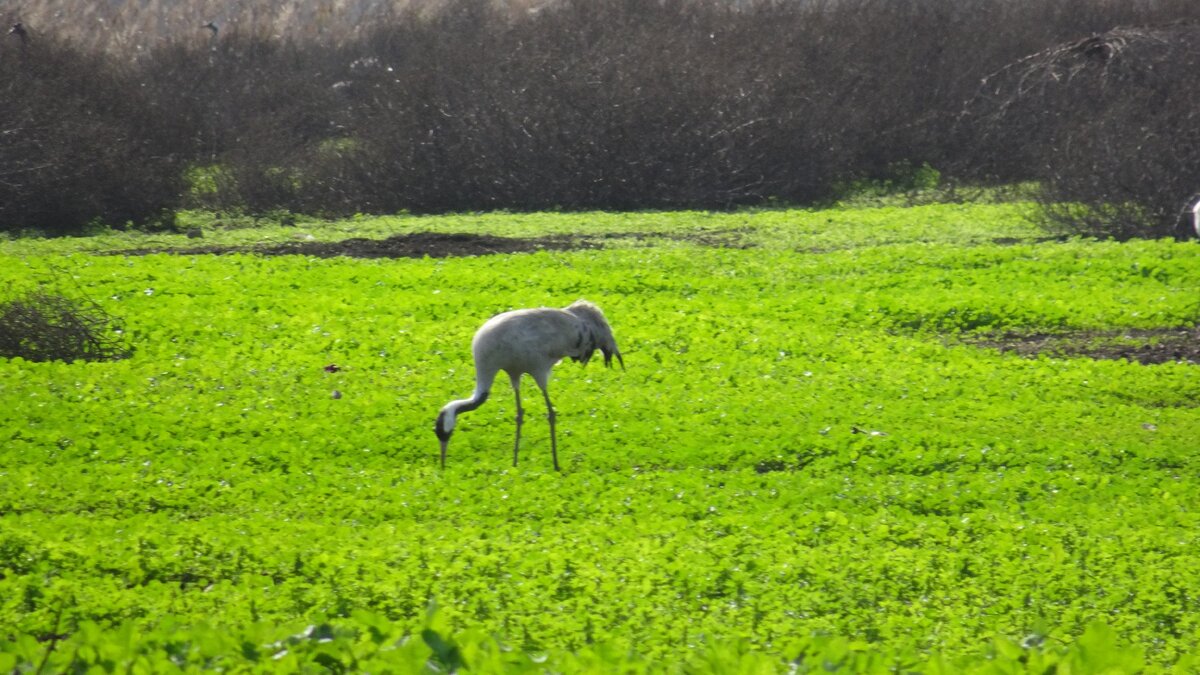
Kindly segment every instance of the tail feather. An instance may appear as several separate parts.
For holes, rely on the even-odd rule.
[[[564,310],[569,312],[588,324],[595,339],[595,345],[603,354],[606,367],[611,367],[611,360],[615,355],[623,370],[624,365],[622,356],[615,340],[612,330],[600,308],[593,303],[580,299]],[[586,358],[582,360],[586,363]]]

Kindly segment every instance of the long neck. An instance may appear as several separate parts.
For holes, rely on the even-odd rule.
[[[489,397],[489,390],[485,389],[476,389],[471,398],[455,400],[450,402],[445,406],[446,410],[457,416],[460,413],[472,411],[481,406]]]
[[[448,439],[455,426],[457,417],[460,413],[473,411],[487,401],[492,383],[496,373],[476,372],[476,386],[471,398],[452,400],[443,407],[435,423],[435,430],[439,438],[443,440]]]
[[[458,404],[455,413],[472,411],[482,405],[487,399],[496,375],[497,371],[490,369],[481,369],[477,363],[476,372],[476,382],[474,391],[471,398],[453,401],[448,405]]]

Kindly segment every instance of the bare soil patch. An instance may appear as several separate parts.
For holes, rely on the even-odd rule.
[[[1031,357],[1046,355],[1058,357],[1084,357],[1096,359],[1123,359],[1144,364],[1155,364],[1173,362],[1200,364],[1200,327],[1185,328],[1139,329],[1032,334],[1011,332],[991,334],[972,341],[976,345]]]
[[[304,241],[239,246],[223,245],[196,246],[181,248],[146,248],[115,251],[116,255],[140,255],[167,253],[182,255],[248,253],[270,256],[281,255],[302,255],[322,257],[387,258],[437,258],[535,252],[547,250],[563,251],[601,248],[606,241],[632,239],[640,242],[661,239],[689,242],[704,246],[735,248],[746,248],[752,245],[742,241],[743,230],[697,230],[685,233],[639,232],[592,235],[551,235],[533,238],[500,237],[486,234],[425,232],[396,235],[383,239],[353,238],[334,242]]]
[[[144,255],[156,253],[187,255],[250,253],[268,256],[289,255],[301,255],[321,257],[388,258],[437,258],[530,252],[545,250],[566,250],[596,247],[567,236],[553,236],[534,238],[513,238],[463,233],[439,233],[423,232],[398,235],[382,239],[352,238],[334,242],[304,241],[236,246],[230,245],[212,245],[177,248],[150,248],[123,250],[114,253],[122,255]]]

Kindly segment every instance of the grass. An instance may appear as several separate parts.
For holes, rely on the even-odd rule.
[[[308,235],[325,240],[420,231],[480,231],[506,235],[730,232],[750,248],[711,247],[685,237],[611,238],[603,249],[447,259],[370,260],[256,255],[97,255],[129,248],[195,245],[183,235],[110,234],[88,238],[0,242],[0,289],[65,286],[96,299],[126,327],[134,357],[106,364],[0,361],[0,668],[69,668],[285,671],[450,669],[465,662],[475,671],[651,672],[914,671],[1188,668],[1200,638],[1194,440],[1200,432],[1196,365],[1008,355],[949,338],[985,331],[1191,326],[1200,318],[1200,246],[1170,242],[1042,241],[1015,203],[721,213],[505,214],[378,218],[255,229],[206,227],[205,243],[245,244]],[[558,366],[553,382],[564,474],[551,471],[541,402],[529,396],[521,466],[509,466],[513,405],[502,381],[488,404],[460,419],[446,471],[438,470],[432,422],[438,407],[470,390],[469,337],[487,316],[512,307],[567,304],[580,296],[601,304],[613,325],[628,371]]]
[[[685,234],[700,232],[736,232],[748,244],[763,248],[820,250],[906,242],[980,243],[998,239],[1011,242],[1034,241],[1046,235],[1028,220],[1035,207],[1030,203],[932,204],[912,207],[896,204],[861,206],[847,205],[829,209],[760,209],[730,212],[687,211],[619,213],[597,212],[561,213],[368,216],[328,221],[300,218],[293,224],[191,212],[180,216],[178,233],[108,232],[73,238],[10,237],[0,240],[0,253],[11,256],[109,252],[145,248],[185,248],[201,245],[250,245],[302,241],[338,241],[353,237],[376,238],[419,232],[453,232],[484,233],[510,237],[587,234],[592,235],[644,233]],[[615,237],[609,244],[615,247],[639,245],[634,241]],[[197,227],[205,233],[202,240],[190,239],[185,231]]]

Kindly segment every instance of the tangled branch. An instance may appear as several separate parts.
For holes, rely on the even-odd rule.
[[[1200,22],[1182,21],[1158,26],[1123,27],[1051,47],[1019,59],[986,76],[959,116],[960,129],[969,129],[984,156],[992,159],[998,175],[1013,174],[1033,166],[1047,204],[1072,203],[1072,207],[1046,210],[1055,223],[1078,233],[1118,238],[1180,236],[1176,221],[1180,210],[1200,189],[1200,50]]]
[[[120,333],[115,330],[113,317],[94,302],[74,300],[63,296],[36,291],[0,304],[0,357],[10,358],[18,357],[33,361],[100,361],[126,358],[131,354]]]

